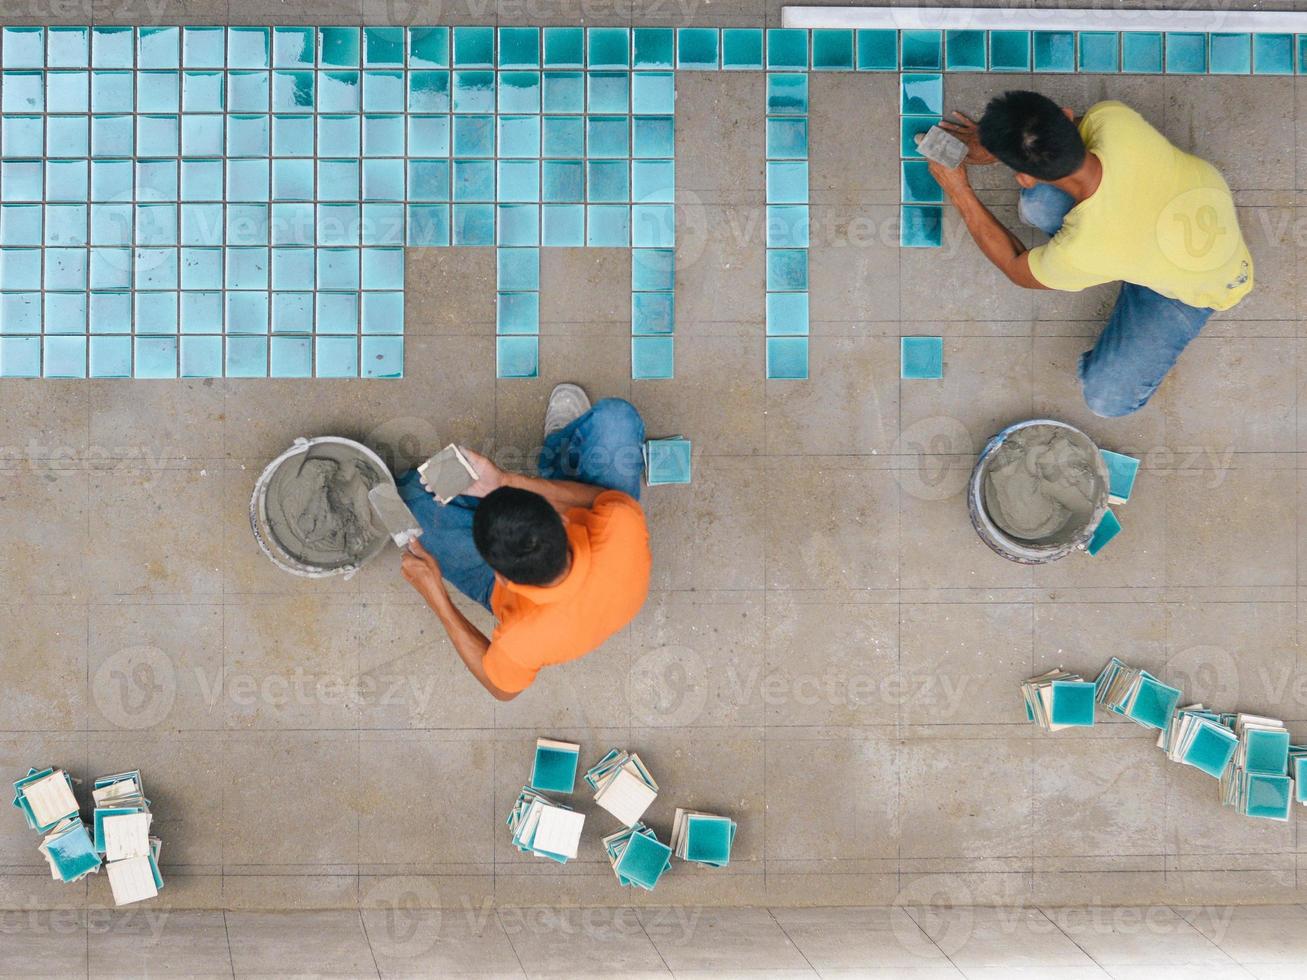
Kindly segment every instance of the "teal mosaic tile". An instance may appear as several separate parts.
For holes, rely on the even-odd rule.
[[[403,67],[405,59],[404,29],[400,27],[373,26],[363,28],[363,67],[381,67],[386,66]]]
[[[767,337],[766,342],[766,372],[768,380],[802,380],[808,378],[809,362],[808,337]]]
[[[455,26],[453,30],[453,63],[454,67],[479,68],[490,68],[495,66],[495,36],[493,27],[467,26]]]
[[[585,171],[582,161],[547,160],[542,162],[542,199],[547,202],[565,203],[585,201]]]
[[[602,114],[628,113],[630,109],[630,89],[629,72],[589,71],[587,75],[587,112]]]
[[[592,161],[587,164],[587,200],[591,202],[610,203],[617,203],[629,201],[631,195],[630,168],[627,161],[601,161]]]
[[[941,337],[906,336],[901,338],[901,378],[911,380],[939,379],[943,377],[943,341]]]
[[[134,376],[138,378],[159,379],[172,379],[178,376],[178,341],[177,337],[149,336],[137,336],[134,343]],[[239,376],[232,373],[230,363],[228,367],[228,376]]]
[[[941,119],[937,116],[900,116],[901,131],[900,148],[900,156],[907,158],[921,159],[921,155],[917,147],[915,137],[919,134],[924,134],[934,125],[938,124]]]
[[[766,247],[771,248],[807,248],[809,244],[810,220],[808,207],[804,205],[768,205],[766,209]]]
[[[583,204],[543,204],[542,209],[542,244],[547,246],[580,247],[585,243],[585,209]]]
[[[675,208],[669,204],[645,204],[641,203],[632,205],[630,210],[631,244],[635,247],[652,248],[672,248],[675,244]]]
[[[506,246],[539,246],[539,230],[540,224],[539,205],[535,204],[517,203],[519,204],[501,204],[496,207],[496,231],[498,244]]]
[[[25,337],[0,335],[0,378],[33,378],[41,376],[41,337]]]
[[[1184,32],[1167,32],[1165,48],[1166,54],[1165,61],[1166,73],[1193,74],[1201,74],[1207,72],[1207,34]]]
[[[1034,31],[1033,36],[1033,67],[1036,72],[1074,72],[1076,68],[1076,34],[1072,31]]]
[[[590,205],[586,207],[587,229],[586,245],[592,247],[626,247],[630,245],[631,208],[611,205]]]
[[[631,112],[642,115],[672,115],[675,109],[675,73],[669,72],[635,72],[631,77]]]
[[[312,364],[313,342],[311,337],[275,336],[269,340],[269,376],[276,378],[308,378],[313,376]]]
[[[636,291],[670,291],[674,289],[675,273],[674,267],[675,254],[673,249],[635,249],[632,254],[632,289]]]
[[[766,165],[766,193],[768,204],[804,204],[808,202],[808,164],[804,161],[768,161]]]
[[[943,31],[917,29],[900,31],[900,63],[903,70],[942,70],[944,66],[943,55]]]
[[[94,336],[89,339],[89,376],[93,378],[128,378],[132,376],[132,338],[125,336]]]
[[[691,28],[678,28],[677,37],[677,67],[683,69],[716,70],[719,66],[719,32],[713,28]]]
[[[905,73],[900,76],[901,101],[900,110],[903,115],[943,115],[943,84],[942,75],[933,73],[927,74]]]
[[[1208,36],[1209,46],[1209,69],[1212,74],[1249,74],[1252,70],[1251,36],[1245,33],[1212,33]]]
[[[949,71],[984,71],[987,65],[986,44],[986,33],[982,30],[951,30],[946,32],[945,41],[945,54],[946,66]]]
[[[1158,32],[1124,32],[1122,36],[1122,71],[1134,73],[1159,73],[1163,71],[1163,35]]]
[[[675,324],[674,307],[674,295],[671,291],[649,292],[632,292],[632,335],[663,335],[673,333]]]
[[[589,69],[624,69],[630,66],[630,29],[623,27],[592,27],[587,29],[587,45],[588,65]]]
[[[940,206],[917,205],[905,205],[900,208],[900,243],[902,247],[938,247],[942,244],[943,220],[943,210]]]
[[[768,291],[795,291],[809,289],[808,262],[808,250],[799,248],[787,249],[767,249],[766,260],[766,287]]]
[[[897,32],[892,30],[863,29],[856,31],[856,70],[867,71],[893,71],[899,67]]]
[[[631,341],[632,359],[632,378],[636,380],[666,380],[674,377],[674,339],[668,336],[634,336]]]
[[[180,376],[184,378],[214,378],[223,376],[223,342],[221,336],[183,336],[180,340]]]
[[[1080,72],[1099,73],[1114,73],[1120,70],[1120,36],[1118,32],[1095,31],[1083,31],[1078,34],[1079,53],[1078,64]]]
[[[1290,75],[1294,73],[1294,39],[1292,34],[1255,34],[1252,39],[1253,47],[1253,71],[1257,74],[1277,74]]]
[[[809,315],[808,292],[769,292],[766,297],[766,331],[769,336],[780,335],[807,335],[809,331]]]
[[[496,368],[497,377],[503,379],[521,378],[526,379],[538,377],[539,371],[539,342],[536,336],[498,336],[496,340]]]
[[[767,104],[766,109],[769,114],[788,115],[806,115],[808,111],[808,75],[801,73],[768,73],[767,78]]]
[[[538,291],[508,292],[497,292],[496,330],[499,335],[534,335],[539,333],[539,295]]]
[[[724,28],[721,33],[722,59],[722,68],[728,70],[761,70],[764,66],[764,37],[762,28]]]
[[[499,27],[498,32],[499,51],[498,64],[500,68],[538,68],[541,62],[540,33],[539,28],[529,27]]]
[[[675,65],[675,31],[671,28],[649,27],[636,27],[632,33],[632,43],[633,47],[632,64],[634,68],[663,68],[672,69]]]
[[[411,69],[430,68],[446,68],[450,67],[449,48],[449,27],[412,27],[408,29],[408,64]],[[279,37],[283,28],[277,28]],[[294,27],[286,30],[299,30]]]
[[[812,32],[811,41],[812,70],[852,70],[855,64],[854,41],[853,31],[849,29],[817,29]]]
[[[802,160],[808,158],[808,121],[806,117],[769,117],[766,121],[766,154],[769,159]]]
[[[769,28],[766,32],[766,65],[769,70],[806,70],[809,66],[809,35],[807,30],[788,28]]]
[[[272,44],[273,66],[280,68],[311,68],[315,66],[317,38],[316,29],[312,27],[284,26],[273,28]]]
[[[358,377],[358,341],[352,337],[318,337],[315,341],[315,373],[317,377],[342,378]],[[229,359],[230,355],[230,340],[229,342]]]
[[[584,29],[579,27],[545,27],[543,31],[544,53],[544,66],[559,68],[582,68],[585,64],[585,40]]]
[[[383,379],[398,379],[403,377],[404,341],[402,337],[378,337],[364,336],[361,342],[361,376],[365,378]]]
[[[451,244],[458,246],[486,246],[493,245],[495,240],[496,220],[494,205],[486,203],[454,204],[451,215]]]
[[[901,163],[901,198],[905,203],[918,204],[943,203],[943,191],[929,172],[927,160],[909,160]]]

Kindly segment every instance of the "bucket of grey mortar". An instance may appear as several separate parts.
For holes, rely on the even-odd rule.
[[[1001,557],[1023,564],[1043,564],[1085,547],[1108,507],[1109,474],[1099,449],[1083,432],[1065,423],[1050,419],[1035,419],[1013,424],[993,437],[982,452],[972,472],[968,490],[968,508],[973,526],[983,541]]]
[[[261,550],[277,567],[293,575],[306,578],[349,577],[383,549],[390,535],[373,514],[367,495],[372,486],[386,481],[394,486],[394,477],[379,456],[366,446],[347,438],[327,436],[309,439],[297,438],[289,449],[268,464],[255,484],[250,507],[250,523]]]

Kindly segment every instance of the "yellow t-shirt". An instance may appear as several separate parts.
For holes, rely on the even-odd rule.
[[[1060,230],[1048,243],[1029,251],[1029,266],[1036,279],[1047,288],[1074,291],[1107,282],[1122,280],[1145,286],[1188,305],[1226,310],[1238,303],[1253,287],[1252,259],[1241,234],[1232,197],[1224,178],[1210,163],[1176,148],[1134,110],[1117,101],[1096,103],[1079,122],[1079,130],[1088,150],[1101,160],[1103,172],[1099,189],[1069,211]]]

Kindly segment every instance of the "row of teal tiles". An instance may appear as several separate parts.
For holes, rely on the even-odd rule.
[[[1045,71],[1293,74],[1307,69],[1307,35],[1273,33],[1035,30],[884,30],[761,28],[485,27],[98,27],[7,27],[0,38],[0,62],[6,70],[85,68],[163,70],[183,68],[285,69],[432,68],[678,68],[683,69]]]
[[[767,219],[765,330],[766,338],[766,375],[768,379],[806,379],[809,373],[808,210],[809,193],[807,76],[799,73],[769,73],[766,96],[765,139],[765,192]],[[801,225],[802,236],[784,233]]]

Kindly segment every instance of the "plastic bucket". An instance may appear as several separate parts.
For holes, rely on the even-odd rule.
[[[318,579],[341,575],[347,579],[383,549],[390,539],[383,529],[379,532],[376,543],[356,560],[329,566],[323,566],[306,563],[288,551],[278,540],[269,523],[267,503],[268,488],[275,474],[285,466],[291,465],[298,466],[315,447],[326,445],[348,448],[373,465],[382,478],[394,485],[394,478],[389,469],[377,454],[361,443],[343,437],[326,436],[307,439],[302,437],[295,439],[292,446],[267,465],[256,482],[250,503],[250,522],[255,538],[264,554],[280,569],[296,577]]]
[[[993,437],[985,447],[972,471],[967,494],[968,508],[972,524],[983,542],[1003,558],[1022,564],[1042,564],[1057,560],[1075,550],[1082,550],[1088,543],[1108,506],[1109,476],[1106,466],[1095,444],[1083,432],[1063,422],[1050,419],[1032,419],[1009,426]],[[1096,478],[1093,512],[1082,526],[1068,527],[1052,542],[1032,542],[1015,537],[1004,530],[991,518],[985,504],[984,491],[987,474],[998,450],[1013,434],[1037,426],[1051,426],[1067,430],[1071,440],[1093,450],[1091,457],[1094,462]]]

